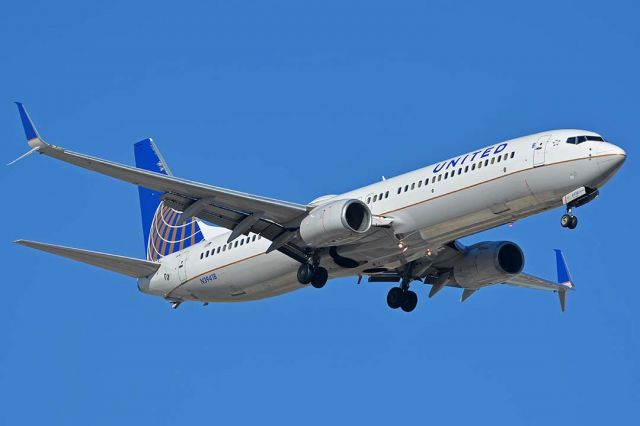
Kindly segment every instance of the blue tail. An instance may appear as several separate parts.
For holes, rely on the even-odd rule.
[[[147,260],[156,261],[160,258],[188,247],[201,241],[203,237],[197,221],[193,217],[182,224],[180,220],[182,213],[166,206],[162,199],[163,193],[139,186],[139,194],[144,240]],[[163,174],[172,175],[165,161],[154,142],[150,139],[144,139],[134,145],[136,167]]]

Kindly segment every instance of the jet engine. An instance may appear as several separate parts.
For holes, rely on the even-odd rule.
[[[506,281],[511,277],[517,275],[523,270],[524,264],[524,254],[518,245],[512,242],[504,241],[497,242],[482,242],[469,247],[467,253],[457,262],[453,265],[453,279],[462,287],[468,289],[476,289],[483,286],[494,284]]]
[[[370,210],[366,204],[359,200],[353,199],[344,199],[326,203],[314,208],[301,222],[299,232],[303,241],[311,247],[322,247],[346,244],[360,239],[371,228],[372,218]]]

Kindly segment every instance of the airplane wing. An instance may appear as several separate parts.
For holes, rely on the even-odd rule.
[[[164,193],[163,199],[168,206],[184,212],[184,217],[197,217],[234,231],[229,240],[252,231],[274,242],[268,251],[278,250],[298,260],[304,258],[303,250],[291,242],[300,223],[307,213],[307,206],[249,194],[195,182],[101,159],[67,150],[61,147],[46,143],[39,135],[23,104],[16,102],[31,151],[18,159],[35,152],[93,171],[131,183]]]
[[[566,298],[566,290],[575,290],[575,286],[571,278],[564,256],[560,250],[555,249],[556,257],[558,281],[554,282],[530,275],[522,273],[510,279],[505,284],[520,287],[557,292],[559,296],[562,311],[565,312]]]
[[[440,248],[435,258],[430,260],[418,259],[406,264],[403,270],[384,270],[362,274],[368,276],[367,282],[400,282],[405,274],[409,274],[414,279],[421,281],[432,286],[429,295],[430,299],[445,287],[460,287],[455,281],[449,280],[453,264],[459,256],[463,255],[467,248],[456,240]],[[572,280],[562,252],[556,249],[556,259],[558,280],[555,282],[524,273],[519,274],[502,283],[513,286],[554,292],[558,293],[562,311],[565,311],[567,290],[574,290],[575,286]],[[464,290],[461,301],[465,300],[477,290]]]
[[[160,266],[159,263],[127,257],[68,247],[25,240],[16,240],[17,244],[47,252],[81,262],[126,275],[136,278],[143,278],[156,272]]]

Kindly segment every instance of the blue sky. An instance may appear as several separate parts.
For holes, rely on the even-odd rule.
[[[561,315],[555,295],[503,287],[486,288],[461,306],[458,291],[449,288],[427,301],[427,288],[414,285],[422,300],[411,316],[385,307],[386,284],[356,285],[354,279],[333,280],[322,290],[306,289],[277,298],[245,304],[199,306],[190,303],[173,312],[165,302],[138,293],[134,280],[13,245],[11,240],[26,238],[139,257],[144,254],[136,188],[45,158],[31,158],[1,170],[4,204],[0,251],[4,266],[0,374],[0,424],[170,424],[184,422],[317,424],[415,422],[517,424],[572,424],[633,423],[640,399],[640,343],[636,268],[639,109],[640,37],[637,20],[640,10],[634,2],[556,1],[528,2],[391,1],[253,2],[9,2],[0,14],[1,156],[7,163],[27,150],[13,100],[25,101],[42,135],[51,143],[121,162],[133,163],[133,143],[149,135],[158,143],[174,173],[197,181],[303,203],[323,194],[338,193],[512,137],[559,127],[591,128],[627,150],[628,162],[595,202],[577,210],[581,225],[572,232],[559,227],[560,209],[465,239],[465,243],[509,238],[525,249],[528,272],[554,278],[553,248],[563,248],[579,290],[569,296],[568,311]]]

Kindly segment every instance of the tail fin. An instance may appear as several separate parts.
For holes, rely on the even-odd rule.
[[[163,193],[139,186],[139,194],[144,240],[147,260],[156,261],[160,258],[181,250],[199,242],[204,238],[195,217],[183,222],[180,220],[182,213],[167,206],[162,200]],[[151,139],[144,139],[134,145],[136,167],[163,174],[172,175],[162,155],[155,144]]]

